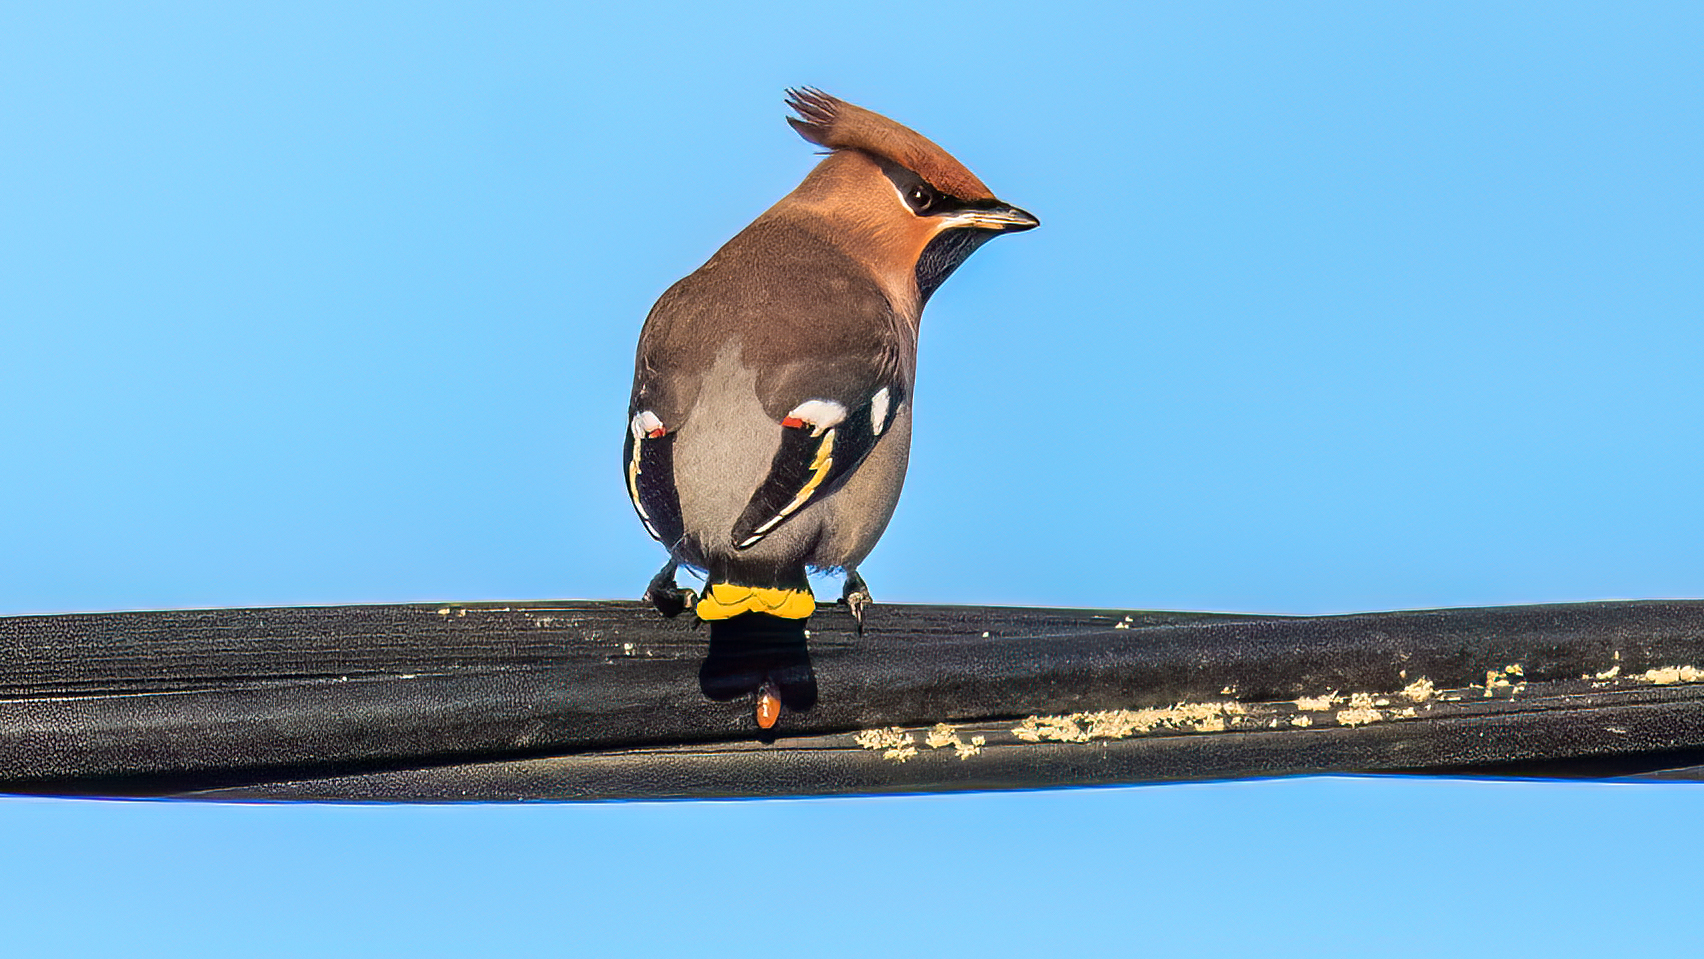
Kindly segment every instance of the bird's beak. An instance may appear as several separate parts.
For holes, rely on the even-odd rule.
[[[1006,204],[961,210],[949,218],[953,226],[969,227],[992,230],[1001,233],[1021,232],[1039,226],[1039,220],[1031,214],[1019,208]]]

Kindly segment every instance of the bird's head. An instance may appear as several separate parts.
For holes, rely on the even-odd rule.
[[[893,120],[811,88],[788,90],[788,104],[798,115],[787,120],[806,140],[832,151],[789,199],[830,219],[843,233],[842,242],[879,272],[904,271],[915,285],[917,309],[978,246],[997,235],[1031,229],[1040,224],[1032,214],[999,200],[971,171],[934,142]]]

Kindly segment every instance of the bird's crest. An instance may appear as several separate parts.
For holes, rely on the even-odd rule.
[[[917,174],[937,189],[963,200],[993,199],[993,194],[978,178],[942,148],[917,132],[884,116],[841,100],[814,88],[787,89],[787,103],[799,116],[786,118],[790,125],[807,141],[833,149],[858,149],[895,163]]]

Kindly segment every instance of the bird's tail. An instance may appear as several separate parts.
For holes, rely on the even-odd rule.
[[[696,606],[696,613],[699,619],[709,621],[725,620],[744,613],[755,612],[786,619],[800,620],[809,618],[815,611],[815,600],[807,585],[801,588],[750,587],[728,583],[715,583],[708,586]]]

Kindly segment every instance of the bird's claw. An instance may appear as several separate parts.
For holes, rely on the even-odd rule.
[[[651,580],[648,586],[644,597],[662,616],[672,619],[684,612],[695,608],[698,596],[691,588],[677,586],[674,580],[676,565],[671,562]]]
[[[840,603],[846,606],[853,617],[859,634],[863,634],[866,609],[872,604],[873,600],[866,584],[856,572],[848,572]]]
[[[652,588],[647,591],[645,598],[666,618],[675,618],[682,613],[695,607],[698,595],[690,588],[672,587],[663,589]]]

